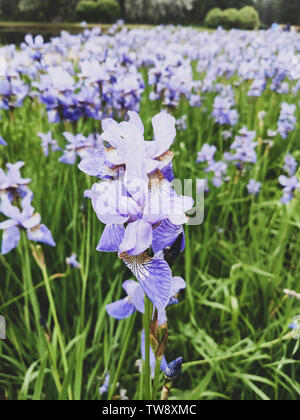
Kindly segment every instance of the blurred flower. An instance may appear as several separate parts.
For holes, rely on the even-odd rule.
[[[34,209],[31,205],[33,194],[29,192],[21,202],[22,212],[18,207],[12,206],[7,196],[3,196],[1,206],[1,212],[10,219],[0,223],[0,230],[4,230],[2,237],[2,247],[1,252],[4,256],[17,246],[21,237],[20,230],[25,230],[27,233],[28,239],[37,242],[42,242],[55,247],[55,243],[49,230],[45,225],[41,224],[41,217],[38,213],[34,213]]]
[[[57,140],[53,139],[52,137],[52,133],[50,130],[49,132],[45,134],[43,133],[38,133],[38,135],[42,141],[42,148],[44,152],[44,155],[47,156],[49,155],[49,148],[50,146],[52,151],[58,151],[62,149],[58,146]]]
[[[81,268],[81,264],[77,261],[77,255],[74,253],[72,253],[70,257],[66,258],[66,263],[72,267],[75,268],[79,269]]]
[[[257,182],[253,179],[251,179],[247,186],[247,187],[249,194],[253,195],[257,195],[259,192],[261,188],[261,183],[259,182]]]
[[[299,182],[297,177],[293,176],[289,178],[283,175],[279,177],[279,182],[284,188],[283,196],[281,200],[282,204],[286,204],[288,203],[293,199],[295,192],[300,190],[300,182]]]

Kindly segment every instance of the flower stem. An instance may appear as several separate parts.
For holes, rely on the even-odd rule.
[[[127,334],[126,339],[119,361],[112,385],[109,392],[108,400],[111,400],[114,395],[119,377],[127,352],[133,329],[136,317],[136,312],[132,315],[131,320]]]
[[[55,304],[53,297],[49,279],[48,277],[47,270],[45,266],[41,267],[41,268],[46,289],[53,318],[55,326],[56,327],[58,340],[61,351],[62,361],[64,369],[65,374],[69,373],[68,372],[68,365],[66,357],[65,350],[60,326],[57,315]],[[72,400],[72,392],[70,387],[69,386],[68,393],[69,399]]]
[[[145,307],[144,320],[145,342],[145,373],[144,377],[145,381],[145,400],[150,400],[151,398],[151,377],[150,354],[150,332],[151,310],[151,303],[147,296],[145,294]]]
[[[259,349],[270,348],[275,345],[278,344],[283,341],[286,341],[292,338],[292,333],[288,333],[288,334],[282,337],[277,339],[257,346],[253,346],[237,352],[221,356],[215,358],[205,359],[202,360],[185,363],[183,363],[182,368],[185,369],[190,367],[208,364],[214,362],[224,361],[225,360],[241,356],[257,350]]]
[[[156,398],[157,396],[158,388],[160,380],[161,366],[161,359],[157,359],[156,361],[155,368],[155,373],[153,385],[152,395],[152,399],[154,400],[158,399]]]

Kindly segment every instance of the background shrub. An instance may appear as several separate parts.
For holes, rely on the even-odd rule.
[[[116,21],[121,15],[121,10],[119,4],[116,0],[100,0],[96,1],[90,0],[83,0],[78,3],[76,10],[78,17],[89,22],[98,23],[96,22],[107,23],[111,23]]]
[[[223,11],[219,8],[215,8],[208,12],[205,21],[205,25],[211,28],[218,28],[216,27],[221,26],[227,29],[235,28],[244,29],[255,29],[259,27],[259,17],[258,13],[255,8],[250,6],[247,6],[239,10],[233,8],[227,9]]]
[[[255,8],[250,6],[246,6],[239,11],[240,27],[242,29],[255,29],[259,27],[259,15]]]
[[[121,17],[121,10],[119,4],[116,0],[98,0],[96,4],[96,9],[95,11],[97,19],[99,22],[103,23],[107,22],[108,23],[112,23],[114,22]]]
[[[240,15],[238,10],[233,8],[229,8],[231,9],[227,9],[221,13],[221,20],[219,24],[223,26],[225,29],[238,28],[240,27]]]
[[[76,12],[79,18],[80,19],[85,20],[89,22],[95,21],[95,16],[96,2],[91,0],[83,0],[78,3],[76,8]]]
[[[211,9],[208,13],[205,20],[205,25],[211,28],[217,28],[221,23],[222,16],[223,12],[218,8],[213,8],[215,9]]]

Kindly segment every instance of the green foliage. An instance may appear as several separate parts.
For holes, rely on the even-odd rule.
[[[240,25],[240,15],[238,10],[233,8],[229,8],[231,9],[227,9],[222,13],[221,24],[225,29],[238,28]]]
[[[256,29],[259,25],[259,17],[258,13],[253,7],[247,6],[246,6],[239,11],[239,24],[241,29]]]
[[[76,10],[77,16],[78,14],[79,19],[85,20],[89,22],[96,21],[95,17],[96,7],[96,2],[92,0],[81,0],[77,5]]]
[[[121,15],[121,9],[119,3],[115,0],[98,0],[96,4],[96,10],[97,18],[98,18],[100,22],[106,23],[111,23],[116,21]]]
[[[90,0],[83,0],[78,3],[76,10],[79,19],[83,19],[89,22],[111,23],[117,20],[121,15],[121,10],[119,4],[116,0],[100,0],[96,1]]]
[[[211,28],[216,28],[221,24],[223,12],[219,8],[215,8],[211,10],[210,10],[207,15],[205,19],[205,25]]]
[[[233,8],[227,9],[223,11],[221,9],[217,8],[210,10],[207,15],[205,21],[205,25],[211,28],[218,28],[216,27],[221,26],[227,29],[235,28],[242,29],[256,29],[259,25],[259,17],[258,13],[252,6],[247,6],[239,10]]]

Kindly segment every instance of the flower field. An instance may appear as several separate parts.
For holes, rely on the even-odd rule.
[[[219,30],[207,32],[187,27],[161,26],[129,29],[120,21],[104,33],[99,28],[85,29],[78,36],[65,32],[46,43],[42,37],[27,35],[21,46],[9,45],[0,47],[0,314],[3,318],[0,345],[0,399],[17,400],[161,400],[299,400],[300,258],[300,34],[274,29],[265,31]],[[174,184],[186,185],[189,180],[193,188],[178,191]],[[197,206],[204,211],[204,215],[194,214]]]

